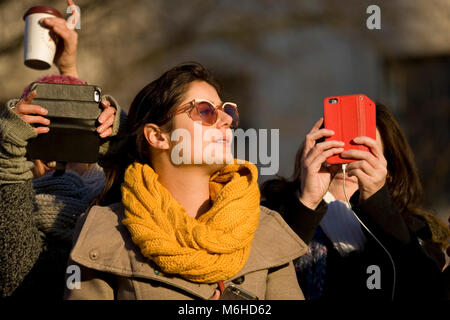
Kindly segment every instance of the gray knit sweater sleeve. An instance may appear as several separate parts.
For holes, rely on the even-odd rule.
[[[37,227],[33,219],[33,189],[31,180],[22,183],[4,184],[0,184],[0,297],[11,295],[22,283],[25,277],[34,266],[43,249],[43,242],[41,238]]]
[[[34,193],[31,180],[32,176],[31,170],[33,163],[25,159],[27,139],[37,136],[33,128],[5,106],[0,108],[0,296],[8,296],[20,285],[25,277],[32,268],[43,249],[43,244],[37,227],[33,219],[34,205],[33,206]]]
[[[36,137],[36,134],[33,127],[24,121],[7,106],[0,106],[0,184],[21,183],[25,182],[33,177],[32,172],[33,163],[26,160],[26,147],[28,139]]]

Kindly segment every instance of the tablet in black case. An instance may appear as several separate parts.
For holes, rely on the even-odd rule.
[[[40,134],[35,138],[29,141],[27,148],[27,154],[29,158],[50,161],[73,162],[93,163],[97,161],[98,157],[100,138],[96,130],[97,120],[102,111],[100,103],[101,97],[101,90],[98,86],[90,85],[40,83],[35,82],[30,85],[30,92],[36,90],[37,94],[31,103],[40,106],[48,110],[48,114],[44,116],[50,120],[50,131],[44,134]]]

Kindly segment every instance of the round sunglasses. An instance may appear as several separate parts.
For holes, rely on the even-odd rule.
[[[235,103],[227,102],[221,103],[220,105],[216,106],[211,102],[205,99],[199,100],[196,99],[192,101],[179,107],[179,109],[172,115],[176,115],[182,113],[187,112],[190,118],[195,121],[201,121],[202,125],[209,126],[213,125],[217,122],[218,116],[218,110],[222,111],[231,117],[232,119],[231,127],[234,128],[238,126],[239,122],[239,117],[238,108]]]

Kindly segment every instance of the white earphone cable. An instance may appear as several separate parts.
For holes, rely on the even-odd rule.
[[[343,184],[344,194],[346,201],[352,212],[356,218],[359,222],[366,230],[377,242],[384,250],[387,254],[392,264],[393,270],[393,286],[391,298],[393,302],[394,296],[396,284],[396,270],[394,261],[390,253],[378,239],[368,228],[360,219],[352,209],[352,208],[346,193],[345,182],[346,170],[347,164],[345,163],[346,164],[342,164],[343,178]]]

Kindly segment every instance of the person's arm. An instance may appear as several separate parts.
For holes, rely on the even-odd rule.
[[[43,249],[43,244],[37,227],[33,219],[33,198],[34,194],[31,181],[32,175],[31,169],[33,164],[25,159],[27,139],[37,136],[35,130],[7,107],[0,109],[0,296],[9,296],[18,288],[37,260]]]
[[[289,225],[303,241],[307,244],[311,241],[320,222],[326,213],[328,208],[328,206],[325,201],[322,201],[317,208],[313,210],[305,206],[301,201],[297,200],[293,206],[286,209],[293,211],[288,213],[287,218],[288,216],[287,222]]]
[[[41,23],[51,31],[58,35],[59,39],[55,53],[54,62],[61,75],[66,75],[78,78],[77,61],[77,56],[78,34],[74,29],[68,27],[67,22],[65,19],[57,17],[50,17],[41,19]],[[71,0],[67,1],[68,6],[75,5],[75,3]],[[75,16],[75,11],[73,11],[71,15]]]
[[[5,184],[0,184],[0,296],[10,296],[21,284],[27,275],[32,269],[38,258],[43,250],[43,243],[36,225],[33,220],[33,208],[32,195],[33,191],[31,181],[29,180],[23,183]]]
[[[0,107],[0,184],[21,183],[25,182],[33,177],[32,172],[33,162],[26,160],[26,150],[27,140],[36,137],[37,134],[33,127],[24,121],[10,108],[11,103],[7,103],[7,105]]]
[[[411,242],[410,232],[404,220],[391,199],[386,183],[383,187],[366,200],[362,201],[358,203],[359,192],[356,192],[351,199],[352,207],[354,211],[359,217],[376,236],[381,236],[384,240],[387,236],[390,240],[385,239],[390,243],[407,244]]]
[[[356,204],[358,196],[357,192],[350,201],[355,203],[353,210],[363,222],[386,248],[394,261],[397,276],[396,295],[401,298],[424,299],[439,299],[443,296],[444,284],[443,276],[436,264],[426,253],[418,241],[417,237],[410,231],[401,215],[391,199],[387,186],[385,185],[381,189],[366,200]],[[367,237],[370,239],[371,235],[367,233]]]
[[[283,190],[270,191],[270,198],[262,202],[261,205],[280,213],[280,214],[297,235],[307,244],[311,241],[321,220],[326,213],[328,207],[325,201],[322,201],[316,209],[311,209],[305,206],[298,198],[298,192],[291,190],[296,186],[286,186],[287,182],[281,182],[277,180],[266,181],[262,188],[268,187],[270,183],[283,183],[285,187]],[[268,188],[263,190],[268,193]]]
[[[266,287],[266,293],[265,300],[303,300],[305,299],[301,289],[299,286],[296,275],[294,266],[292,262],[284,265],[276,268],[270,269],[268,273]]]

